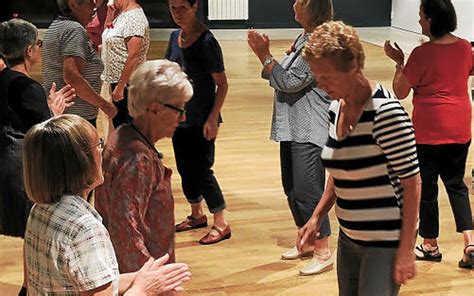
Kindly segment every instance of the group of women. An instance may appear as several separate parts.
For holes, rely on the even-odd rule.
[[[111,62],[103,75],[113,88],[112,99],[121,102],[122,118],[102,151],[104,143],[90,123],[77,115],[61,115],[74,96],[74,88],[67,86],[58,91],[53,87],[47,99],[44,91],[28,75],[31,65],[37,61],[42,43],[31,24],[18,20],[2,23],[0,29],[0,47],[9,67],[1,71],[2,95],[1,137],[7,144],[0,157],[16,165],[2,171],[2,179],[14,180],[12,192],[23,192],[34,203],[27,224],[8,234],[24,235],[28,293],[33,295],[54,292],[142,295],[181,290],[181,283],[191,279],[187,265],[174,263],[174,233],[208,226],[202,206],[203,198],[214,217],[212,229],[198,242],[202,244],[213,244],[232,237],[230,227],[224,216],[225,200],[212,170],[215,150],[214,142],[222,120],[220,113],[227,91],[227,80],[220,46],[210,31],[196,19],[197,0],[169,0],[170,13],[180,29],[171,34],[165,60],[144,62],[149,41],[147,24],[136,22],[129,28],[128,13],[141,20],[143,12],[135,1],[116,0],[113,23],[103,33],[102,56]],[[312,261],[299,271],[302,276],[316,274],[333,269],[334,259],[329,244],[330,229],[328,213],[335,204],[340,227],[337,249],[337,274],[340,295],[397,295],[401,285],[416,275],[414,259],[440,261],[442,257],[437,244],[438,232],[437,180],[440,175],[447,190],[456,221],[456,230],[463,234],[465,248],[458,267],[471,269],[474,265],[474,241],[468,192],[463,179],[468,148],[470,143],[471,106],[466,81],[474,72],[470,43],[451,34],[456,28],[456,15],[451,0],[420,0],[420,24],[423,32],[430,40],[415,49],[405,65],[403,50],[386,42],[386,55],[397,63],[393,82],[394,96],[383,86],[369,79],[364,72],[365,54],[356,30],[341,22],[333,21],[332,0],[294,0],[295,20],[305,29],[281,61],[276,61],[270,51],[270,38],[254,30],[248,31],[248,44],[262,64],[262,76],[275,91],[271,139],[280,142],[282,183],[297,230],[295,246],[281,255],[284,261],[312,255]],[[184,194],[191,206],[191,214],[181,223],[174,225],[174,203],[171,191],[171,171],[163,165],[160,154],[154,147],[157,140],[171,136]],[[407,96],[412,88],[414,92],[413,124],[399,101]],[[415,248],[418,216],[423,243]],[[88,202],[88,197],[95,188],[95,209]],[[23,205],[19,212],[24,215],[30,209]],[[21,33],[30,36],[15,43]],[[23,171],[20,152],[23,145]]]

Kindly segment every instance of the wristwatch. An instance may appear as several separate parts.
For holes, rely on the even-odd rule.
[[[269,65],[273,62],[274,58],[271,56],[267,56],[263,62],[263,67],[265,67]]]

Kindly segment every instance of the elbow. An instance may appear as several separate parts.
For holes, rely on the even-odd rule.
[[[394,86],[394,91],[395,95],[399,100],[403,100],[403,99],[407,98],[408,95],[410,91],[409,89],[407,90],[401,90],[401,89]]]

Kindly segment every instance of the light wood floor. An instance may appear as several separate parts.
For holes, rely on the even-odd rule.
[[[278,145],[268,139],[272,110],[272,91],[260,77],[260,65],[242,40],[222,42],[230,88],[223,111],[224,122],[218,135],[215,171],[226,198],[228,206],[227,216],[232,226],[232,239],[213,246],[201,246],[196,241],[207,232],[203,229],[176,235],[177,260],[190,264],[193,280],[185,285],[186,294],[194,295],[338,295],[335,270],[317,276],[303,277],[296,274],[308,261],[279,261],[280,253],[293,246],[295,238],[295,228],[281,187],[278,150]],[[443,259],[441,263],[417,262],[418,276],[401,290],[401,295],[474,295],[474,272],[457,268],[457,263],[461,256],[463,238],[455,232],[454,222],[444,189],[440,189],[441,232],[440,242]],[[21,240],[0,236],[0,295],[14,295],[22,281]],[[380,47],[365,44],[367,58],[366,69],[368,76],[390,88],[394,66],[384,55]],[[180,189],[180,180],[175,168],[170,140],[166,139],[158,142],[157,146],[165,155],[164,163],[173,168],[173,190],[176,202],[175,216],[177,221],[183,219],[188,213],[188,206]],[[272,51],[276,57],[281,57],[286,49],[291,45],[291,41],[272,42]],[[154,42],[148,58],[162,58],[165,43]],[[334,250],[338,229],[338,225],[331,211],[332,232],[331,243]],[[466,173],[472,169],[472,161],[469,157]],[[405,103],[411,113],[410,100]],[[35,75],[40,80],[37,67]]]

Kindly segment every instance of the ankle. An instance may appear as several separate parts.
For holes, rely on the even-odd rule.
[[[315,249],[313,253],[313,257],[317,259],[325,261],[331,258],[331,251],[328,249]]]

